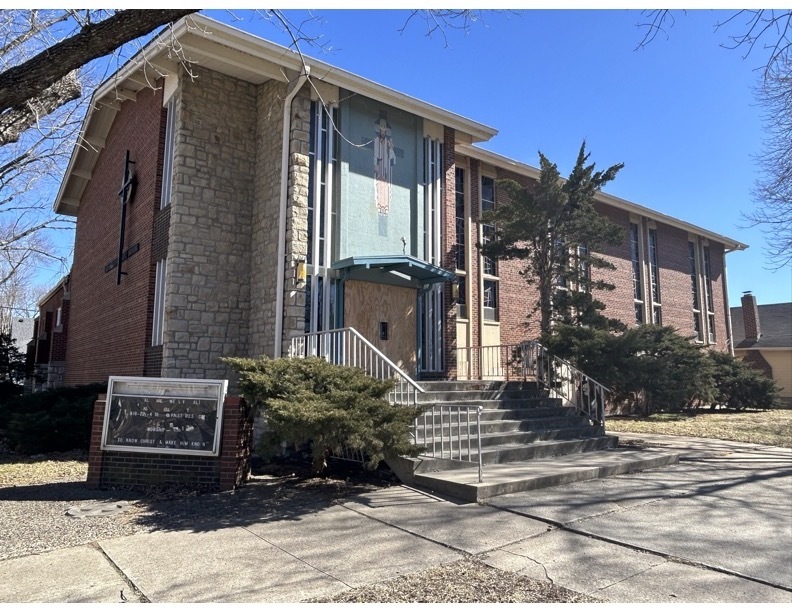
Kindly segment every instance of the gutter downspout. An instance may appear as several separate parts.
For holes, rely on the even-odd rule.
[[[287,211],[290,130],[291,124],[291,105],[294,98],[310,75],[310,69],[307,65],[302,72],[287,88],[287,93],[284,103],[284,109],[282,133],[282,147],[279,220],[277,253],[276,302],[274,346],[274,358],[281,358],[282,350],[284,293],[285,257],[286,259],[285,247]]]

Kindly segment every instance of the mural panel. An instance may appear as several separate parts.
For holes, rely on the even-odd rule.
[[[342,94],[340,108],[342,137],[339,144],[340,182],[339,195],[339,259],[354,255],[393,255],[400,254],[417,255],[423,251],[418,239],[422,232],[422,214],[418,214],[422,199],[419,188],[421,161],[422,123],[418,117],[359,95],[352,94],[345,98]]]

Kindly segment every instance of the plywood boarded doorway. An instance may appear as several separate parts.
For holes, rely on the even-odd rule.
[[[353,327],[397,365],[411,376],[415,377],[417,361],[416,340],[416,309],[417,289],[351,280],[344,283],[344,327]],[[380,340],[380,325],[386,321],[388,329],[388,340]]]

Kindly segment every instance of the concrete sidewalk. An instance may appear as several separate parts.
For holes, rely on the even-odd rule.
[[[462,504],[400,485],[352,497],[337,505],[303,503],[300,512],[167,530],[139,534],[42,554],[0,561],[0,602],[119,602],[121,589],[130,601],[174,602],[295,602],[329,595],[475,555],[489,565],[615,602],[792,602],[792,454],[789,449],[666,437],[633,436],[648,442],[683,449],[683,463],[660,469],[495,498],[488,505]]]

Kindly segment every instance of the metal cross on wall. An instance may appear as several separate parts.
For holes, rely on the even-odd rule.
[[[121,270],[124,253],[126,214],[127,205],[131,199],[135,183],[135,179],[134,175],[131,171],[131,166],[136,162],[130,161],[130,150],[126,151],[124,172],[122,186],[118,193],[121,204],[121,211],[120,228],[117,267],[117,285],[120,285],[122,275],[127,274]]]

